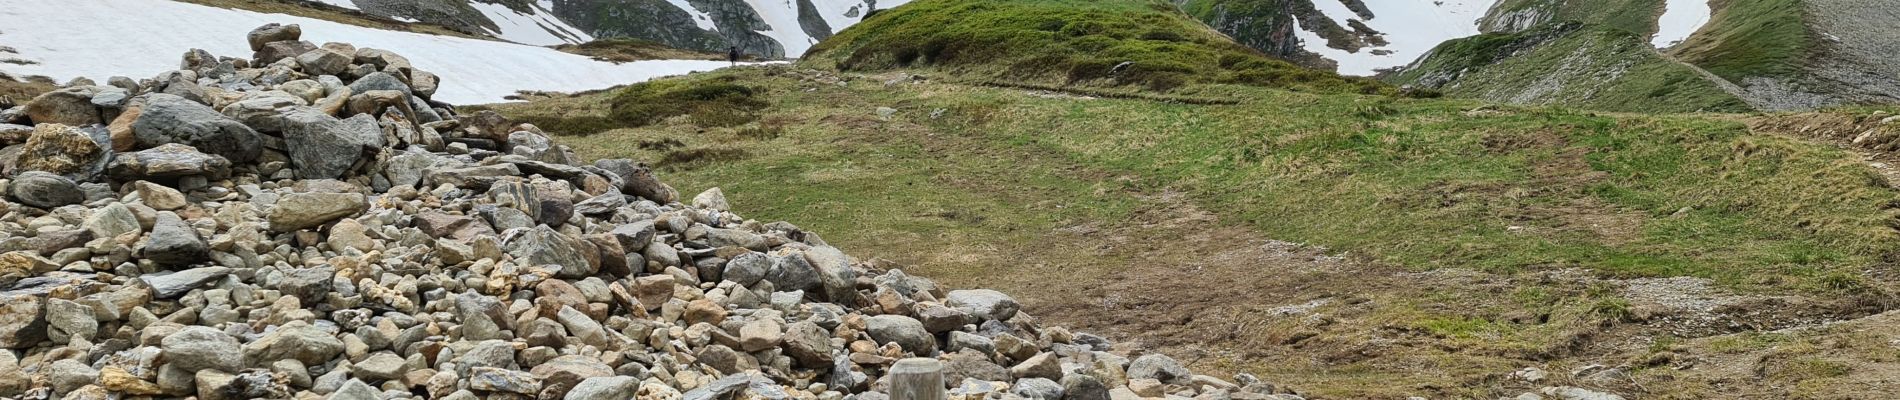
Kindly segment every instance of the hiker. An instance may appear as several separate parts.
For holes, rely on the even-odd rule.
[[[741,54],[739,49],[735,46],[729,48],[728,57],[730,62],[732,66],[736,66],[737,61],[739,61]]]

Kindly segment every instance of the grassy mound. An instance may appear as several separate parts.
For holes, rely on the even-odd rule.
[[[1341,77],[1332,73],[1300,68],[1287,62],[1270,59],[1210,29],[1179,11],[1172,3],[1161,0],[921,0],[877,14],[814,47],[805,57],[805,64],[851,71],[870,71],[903,68],[936,68],[968,78],[1018,83],[1128,87],[1165,91],[1192,84],[1242,84],[1312,91],[1378,93],[1392,90],[1376,81]]]
[[[1752,107],[1689,67],[1668,59],[1652,51],[1644,36],[1615,27],[1574,23],[1548,24],[1524,32],[1487,34],[1444,42],[1416,66],[1387,78],[1388,82],[1442,90],[1449,95],[1516,104],[1558,105],[1612,111],[1643,112],[1746,112]]]

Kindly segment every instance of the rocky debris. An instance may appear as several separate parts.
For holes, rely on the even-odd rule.
[[[0,243],[16,243],[0,256],[0,348],[0,398],[261,398],[818,399],[888,399],[887,373],[898,360],[923,356],[941,361],[946,385],[959,399],[1006,398],[1101,400],[1112,397],[1294,398],[1270,385],[1237,385],[1189,371],[1164,356],[1112,352],[1106,343],[1038,324],[1010,296],[987,290],[948,291],[927,279],[859,262],[790,223],[752,221],[734,213],[722,190],[711,189],[684,200],[645,166],[627,159],[582,163],[540,129],[487,112],[465,115],[425,99],[440,82],[393,53],[335,43],[311,47],[294,25],[269,25],[249,34],[254,60],[219,58],[200,50],[187,53],[181,68],[145,82],[67,89],[24,115],[38,127],[9,145],[29,157],[1,183]]]

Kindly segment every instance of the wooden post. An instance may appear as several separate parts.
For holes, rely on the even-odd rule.
[[[929,358],[908,358],[896,362],[888,371],[891,400],[945,400],[946,394],[942,366],[938,360]]]

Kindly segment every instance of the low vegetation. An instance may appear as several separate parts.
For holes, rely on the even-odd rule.
[[[1750,77],[1786,77],[1796,73],[1808,57],[1816,39],[1808,30],[1804,21],[1805,10],[1799,0],[1715,0],[1710,2],[1716,11],[1707,25],[1698,33],[1671,51],[1675,56],[1726,79],[1738,82]]]
[[[556,46],[556,50],[590,57],[602,61],[619,63],[649,60],[725,60],[727,55],[673,48],[657,42],[642,39],[611,38],[596,40],[580,44],[567,44]]]
[[[1121,87],[1166,91],[1193,84],[1232,83],[1308,91],[1376,93],[1390,92],[1390,88],[1375,81],[1341,77],[1331,73],[1303,69],[1286,62],[1270,59],[1205,27],[1179,11],[1174,4],[1161,0],[1068,0],[978,1],[922,0],[875,15],[812,48],[802,63],[851,71],[877,71],[905,68],[941,70],[963,79],[1058,85]]]
[[[1694,68],[1663,57],[1651,48],[1644,36],[1620,29],[1580,23],[1548,24],[1520,33],[1493,33],[1444,42],[1421,64],[1386,79],[1391,82],[1439,88],[1450,95],[1521,104],[1558,105],[1609,111],[1646,112],[1740,112],[1752,110],[1750,105],[1700,74]]]
[[[889,75],[856,77],[839,86],[826,72],[774,65],[657,81],[654,87],[495,107],[509,116],[535,118],[560,109],[659,93],[749,94],[756,119],[702,123],[700,117],[660,118],[650,124],[564,139],[586,156],[652,159],[685,192],[723,186],[739,209],[763,219],[788,219],[826,235],[827,240],[955,285],[982,285],[1019,293],[1063,322],[1087,320],[1068,314],[1146,294],[1071,287],[1113,283],[1166,256],[1227,252],[1237,245],[1139,233],[1188,215],[1153,208],[1150,197],[1211,211],[1218,217],[1168,232],[1168,236],[1228,228],[1327,247],[1370,263],[1418,271],[1477,269],[1504,279],[1575,268],[1605,279],[1687,276],[1708,278],[1739,292],[1851,297],[1841,279],[1888,256],[1900,239],[1891,225],[1900,196],[1851,155],[1827,146],[1751,133],[1744,124],[1719,117],[1606,115],[1560,109],[1488,106],[1470,101],[1304,93],[1241,86],[1220,88],[1245,103],[1200,105],[1144,99],[1090,98],[1051,92],[938,82],[886,85]],[[1491,398],[1506,393],[1449,390],[1460,378],[1514,369],[1511,359],[1545,359],[1569,353],[1578,337],[1645,318],[1618,290],[1544,282],[1537,292],[1500,296],[1475,288],[1368,288],[1366,272],[1325,278],[1287,271],[1300,287],[1342,287],[1371,298],[1370,311],[1341,311],[1337,328],[1319,333],[1295,320],[1258,321],[1258,314],[1190,312],[1196,332],[1218,327],[1236,336],[1157,336],[1161,343],[1255,343],[1265,354],[1341,351],[1307,363],[1267,366],[1220,354],[1219,368],[1260,372],[1314,393],[1346,398],[1444,392]],[[1384,350],[1372,356],[1345,356],[1366,339],[1356,332],[1393,326],[1425,332],[1446,347]],[[1304,302],[1323,291],[1273,294],[1241,308]],[[1164,241],[1166,250],[1123,250],[1111,237]],[[1278,281],[1236,265],[1231,279]],[[1407,373],[1401,365],[1425,360],[1444,371]],[[613,107],[593,106],[592,115],[615,115]],[[886,119],[873,110],[880,105],[899,110]],[[1128,320],[1083,325],[1107,330]],[[1159,333],[1180,327],[1136,325]],[[1391,276],[1405,282],[1440,279]]]

